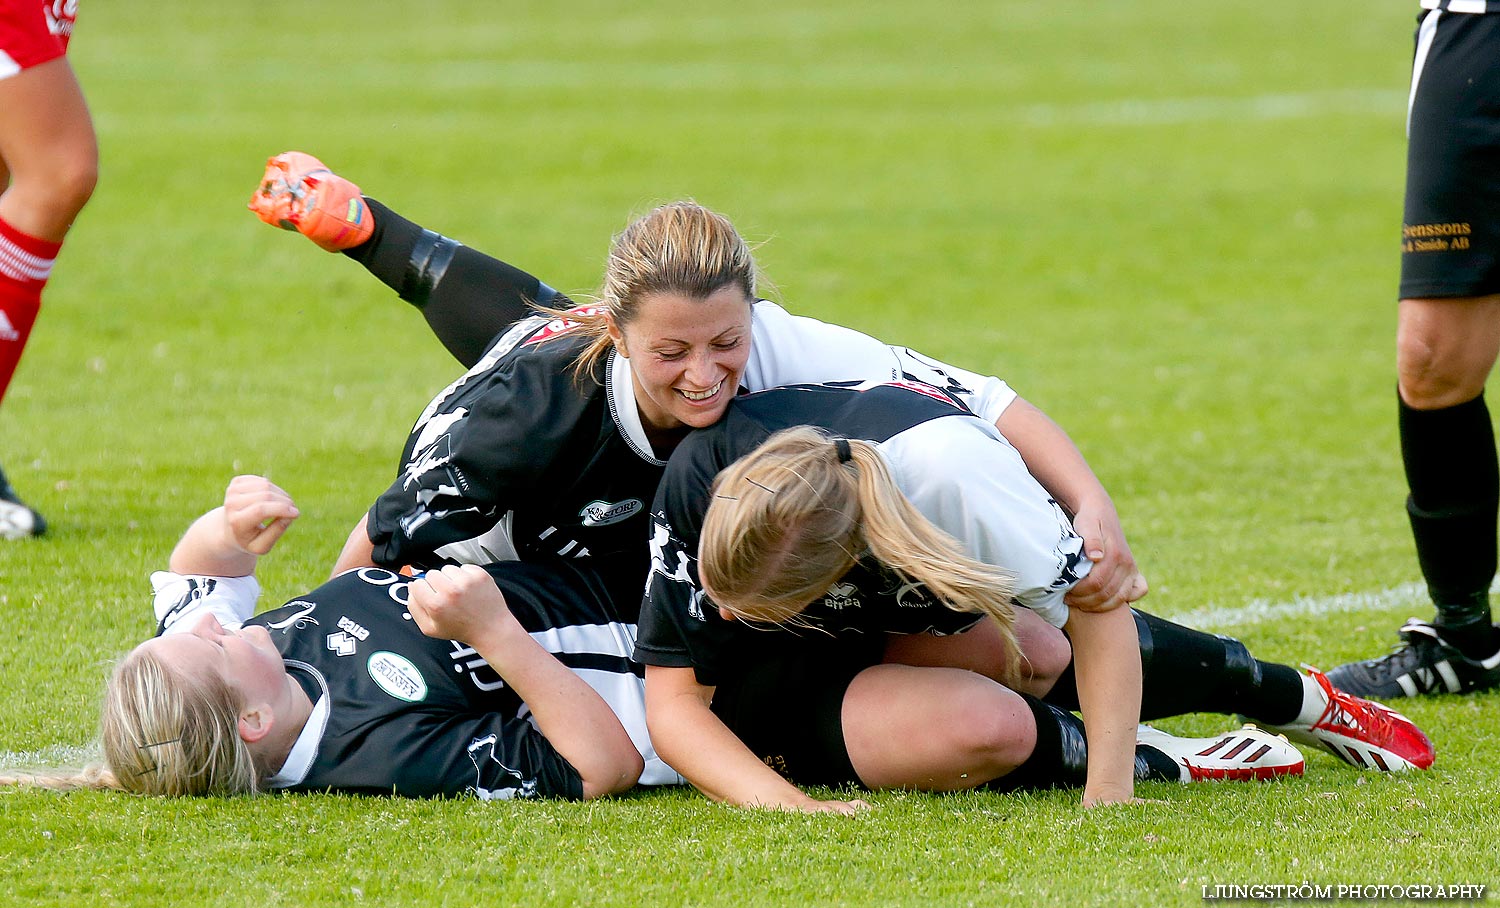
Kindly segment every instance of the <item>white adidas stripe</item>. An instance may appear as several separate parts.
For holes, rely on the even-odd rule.
[[[4,236],[0,236],[0,275],[16,280],[44,281],[50,276],[55,259],[42,257],[26,251]]]

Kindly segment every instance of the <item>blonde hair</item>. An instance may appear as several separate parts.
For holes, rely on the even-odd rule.
[[[757,270],[750,248],[727,218],[687,199],[662,205],[633,221],[613,239],[606,263],[603,285],[591,304],[574,309],[540,308],[544,314],[577,324],[566,336],[584,336],[592,339],[574,362],[575,375],[586,375],[601,362],[614,344],[608,332],[610,320],[621,328],[635,318],[643,297],[671,293],[701,300],[726,287],[737,287],[751,303],[756,297]]]
[[[195,677],[174,669],[146,648],[138,647],[117,664],[107,683],[101,718],[102,762],[71,770],[59,769],[0,774],[0,785],[27,785],[63,791],[81,788],[112,789],[148,795],[177,796],[253,794],[259,789],[259,775],[247,745],[238,735],[239,699],[225,681],[216,674]]]
[[[210,672],[197,676],[173,669],[148,649],[139,647],[118,664],[107,687],[101,725],[105,761],[122,789],[139,793],[164,796],[249,794],[258,791],[260,778],[249,748],[238,734],[239,699],[223,678]]]
[[[880,453],[867,441],[835,438],[806,426],[780,431],[718,475],[700,536],[699,571],[704,589],[713,602],[745,621],[795,625],[804,608],[848,572],[865,551],[908,580],[922,583],[939,601],[957,612],[986,614],[999,624],[1009,656],[1020,652],[1014,635],[1013,574],[970,557],[956,539],[931,523],[903,496]]]

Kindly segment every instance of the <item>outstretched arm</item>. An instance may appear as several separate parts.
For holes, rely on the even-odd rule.
[[[1093,570],[1068,593],[1065,601],[1072,607],[1088,611],[1108,610],[1138,600],[1148,593],[1147,581],[1138,569],[1111,498],[1067,433],[1039,409],[1019,397],[996,419],[996,425],[1022,456],[1029,471],[1073,518],[1075,531],[1084,539],[1084,552],[1094,563]]]
[[[253,575],[258,558],[272,548],[300,513],[288,494],[264,477],[249,475],[233,477],[226,490],[224,504],[199,517],[189,528],[171,553],[169,569],[176,574],[232,577]]]
[[[585,799],[624,791],[635,784],[645,763],[616,715],[595,690],[535,641],[514,617],[490,574],[476,565],[462,565],[431,571],[410,583],[409,611],[423,633],[430,637],[463,641],[476,650],[504,679],[528,705],[542,734],[580,775]]]

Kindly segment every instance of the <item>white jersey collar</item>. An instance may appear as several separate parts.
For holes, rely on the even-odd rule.
[[[606,364],[606,393],[610,413],[628,446],[638,455],[653,465],[664,466],[666,461],[657,458],[646,435],[634,394],[633,375],[627,358],[619,355],[617,350],[611,348]]]
[[[284,764],[266,783],[268,788],[279,789],[291,787],[301,783],[307,776],[316,757],[331,711],[331,702],[326,681],[311,665],[297,660],[288,660],[286,665],[307,671],[316,679],[323,692],[314,705],[308,719],[293,745]]]

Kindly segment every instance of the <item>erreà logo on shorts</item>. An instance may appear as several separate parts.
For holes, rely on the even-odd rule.
[[[385,692],[398,699],[409,702],[419,702],[425,700],[428,690],[425,680],[415,665],[405,657],[388,651],[379,651],[371,655],[367,663],[367,669],[371,677]]]
[[[640,499],[628,499],[617,503],[595,501],[588,504],[579,512],[584,526],[601,526],[619,523],[640,512],[644,506]]]

